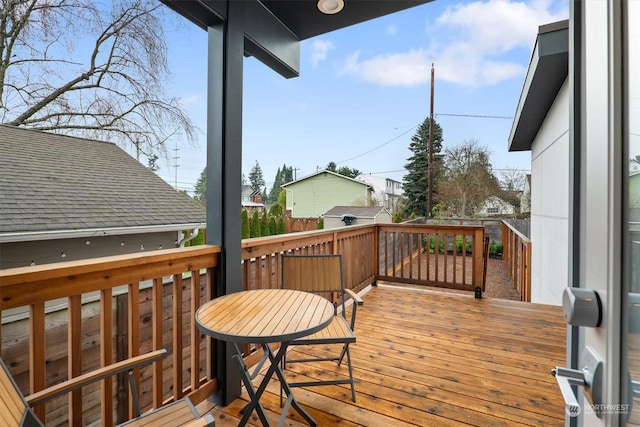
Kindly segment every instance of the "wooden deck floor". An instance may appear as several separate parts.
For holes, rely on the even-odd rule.
[[[552,367],[565,364],[565,325],[560,308],[496,299],[475,300],[473,295],[380,286],[374,288],[364,296],[364,306],[359,310],[356,328],[357,342],[352,348],[357,398],[357,403],[351,402],[348,386],[326,386],[294,390],[297,399],[317,421],[319,426],[406,426],[410,425],[429,426],[522,426],[527,425],[562,426],[564,418],[564,404],[556,382],[550,372]],[[244,392],[242,397],[227,406],[212,409],[218,427],[237,425],[239,412],[248,399]],[[335,364],[325,362],[312,367],[290,364],[286,375],[299,377],[332,376],[336,369]],[[268,411],[271,422],[276,425],[280,410],[278,403],[279,383],[273,378],[262,401]],[[291,410],[288,426],[305,425],[298,414]],[[254,412],[251,423],[261,425]]]

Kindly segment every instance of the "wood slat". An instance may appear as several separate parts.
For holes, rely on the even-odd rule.
[[[113,294],[111,288],[101,291],[100,303],[101,307],[100,314],[100,337],[101,343],[100,347],[101,368],[110,365],[113,361],[113,346],[112,342],[113,332]],[[113,379],[106,379],[101,382],[101,419],[104,425],[113,425]]]
[[[18,426],[26,409],[26,406],[8,373],[3,366],[0,366],[0,424],[8,427],[13,426]]]

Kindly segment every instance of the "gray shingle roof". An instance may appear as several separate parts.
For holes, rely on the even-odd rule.
[[[178,192],[167,183],[114,144],[0,125],[0,233],[33,232],[155,226],[202,223],[206,222],[205,210],[187,196]]]
[[[360,206],[335,206],[324,214],[324,217],[339,217],[343,215],[352,215],[356,217],[363,218],[373,218],[382,211],[386,211],[386,208],[379,206],[364,207]]]

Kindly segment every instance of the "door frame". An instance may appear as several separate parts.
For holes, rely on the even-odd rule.
[[[626,69],[628,30],[625,21],[627,0],[586,1],[575,0],[571,1],[569,78],[572,93],[570,107],[570,174],[569,257],[568,282],[571,286],[593,288],[594,280],[587,270],[601,269],[597,275],[606,282],[597,288],[603,303],[603,322],[600,328],[588,329],[572,326],[567,327],[567,366],[579,370],[580,356],[585,346],[595,345],[604,359],[604,389],[605,403],[621,402],[624,384],[621,378],[624,351],[623,347],[624,317],[629,284],[626,269],[630,262],[627,238],[628,197],[620,197],[627,194],[628,164],[628,77]],[[593,233],[593,219],[604,219],[597,224],[606,241],[600,242],[605,255],[596,267],[587,261],[593,250],[588,233]],[[602,204],[594,209],[593,194],[593,186],[588,188],[589,177],[593,185],[593,173],[605,181],[606,195]],[[582,425],[586,419],[589,425],[598,425],[594,414],[583,410],[579,417],[566,417],[565,426]],[[599,425],[616,427],[622,425],[623,415],[605,411]],[[605,151],[598,170],[594,170],[593,150],[594,146]],[[582,408],[587,408],[588,402],[580,391],[577,395]],[[594,102],[594,93],[604,93],[604,104]],[[604,32],[604,41],[592,34]],[[605,79],[594,78],[599,72],[605,75]],[[602,13],[595,8],[606,8],[606,13]],[[599,145],[602,138],[607,147]],[[591,165],[590,176],[586,173]]]

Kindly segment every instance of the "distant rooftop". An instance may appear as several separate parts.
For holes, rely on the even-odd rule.
[[[324,214],[324,217],[339,217],[343,215],[352,215],[358,218],[373,218],[382,211],[387,211],[385,207],[379,206],[372,206],[368,207],[358,206],[335,206]]]

